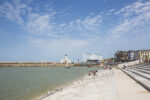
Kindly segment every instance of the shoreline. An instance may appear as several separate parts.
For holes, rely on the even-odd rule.
[[[34,100],[36,97],[36,100],[43,100],[47,97],[52,95],[60,91],[61,91],[66,88],[72,85],[74,82],[82,80],[89,74],[87,73],[86,73],[80,77],[74,79],[70,81],[64,83],[55,87],[54,88],[54,89],[47,91],[43,93],[39,96],[35,97]],[[32,100],[34,98],[30,99]],[[102,68],[101,70],[103,70]]]
[[[89,84],[93,84],[93,81],[97,80],[99,78],[104,79],[108,76],[106,75],[111,75],[112,73],[112,71],[111,70],[107,70],[101,69],[103,70],[98,70],[98,71],[97,75],[99,76],[92,76],[94,75],[88,76],[87,72],[83,77],[81,77],[76,80],[75,80],[72,82],[64,86],[62,87],[64,88],[58,88],[54,91],[56,92],[48,92],[51,94],[44,97],[45,98],[37,99],[38,100],[52,100],[50,99],[55,100],[57,97],[60,98],[59,94],[62,93],[63,94],[67,92],[70,93],[69,91],[72,91],[73,92],[75,88],[79,88],[86,87],[83,85]],[[69,96],[69,94],[68,94],[65,95],[66,97]],[[67,100],[65,99],[64,99],[62,100]],[[70,94],[70,96],[71,95],[73,94]],[[106,77],[103,77],[104,76]]]
[[[93,76],[88,76],[87,74],[79,80],[75,81],[69,85],[66,86],[62,88],[60,88],[50,95],[45,96],[45,98],[39,99],[37,100],[142,100],[140,99],[144,98],[144,100],[149,100],[150,97],[149,92],[140,85],[135,81],[128,76],[119,69],[114,68],[111,70],[99,70],[97,74],[97,76],[91,77]],[[130,88],[127,88],[128,87]]]

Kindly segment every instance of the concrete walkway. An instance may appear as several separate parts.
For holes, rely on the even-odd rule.
[[[150,93],[128,76],[125,73],[118,69],[117,69],[110,70],[106,70],[100,71],[98,72],[98,76],[90,76],[86,75],[83,79],[75,81],[70,85],[55,93],[43,99],[44,100],[150,100]]]
[[[50,96],[49,96],[43,100],[118,100],[117,92],[116,87],[115,79],[114,74],[113,72],[108,70],[109,71],[100,71],[98,72],[98,76],[93,76],[95,77],[91,76],[87,76],[82,80],[76,81],[71,85],[63,89],[63,90],[56,93]]]
[[[118,90],[118,94],[119,100],[150,100],[150,92],[149,92],[135,81],[132,79],[127,75],[120,70],[118,69],[114,70],[114,71],[116,79],[117,86]]]

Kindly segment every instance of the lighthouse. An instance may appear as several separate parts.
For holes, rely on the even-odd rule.
[[[68,64],[66,63],[70,64],[71,62],[70,58],[69,60],[67,54],[65,54],[65,58],[61,60],[61,63]]]
[[[65,62],[69,61],[68,60],[67,54],[65,54]]]

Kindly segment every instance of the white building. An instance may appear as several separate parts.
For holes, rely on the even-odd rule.
[[[102,60],[102,56],[99,55],[94,53],[90,54],[92,53],[83,53],[83,62],[94,61],[101,61]]]
[[[66,64],[70,64],[71,62],[70,58],[69,60],[68,57],[69,56],[65,55],[65,59],[63,59],[62,58],[61,63]]]

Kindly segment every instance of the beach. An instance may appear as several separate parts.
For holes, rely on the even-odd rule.
[[[101,70],[99,71],[98,71],[96,76],[92,75],[89,76],[87,75],[82,79],[75,81],[70,85],[64,88],[63,88],[59,91],[43,99],[44,100],[109,100],[111,97],[111,100],[118,100],[117,91],[116,89],[115,78],[114,74],[112,70]]]
[[[119,69],[113,69],[111,70],[101,70],[97,72],[97,76],[93,76],[93,75],[88,76],[88,74],[83,77],[82,79],[74,81],[73,83],[65,87],[58,90],[57,92],[53,93],[49,92],[49,95],[41,100],[142,100],[143,97],[143,100],[149,100],[150,96],[150,93],[146,90],[140,85],[133,80]]]

